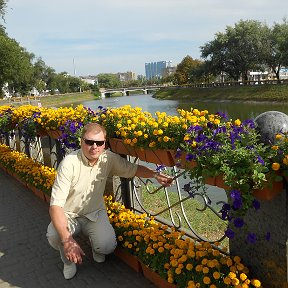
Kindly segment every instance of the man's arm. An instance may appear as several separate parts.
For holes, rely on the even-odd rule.
[[[78,244],[73,238],[68,228],[68,223],[67,218],[62,207],[54,205],[51,205],[49,209],[49,213],[53,224],[61,240],[61,242],[63,246],[65,255],[68,260],[72,262],[81,264],[82,262],[82,255],[86,255]]]
[[[172,185],[173,181],[173,178],[164,174],[160,172],[155,171],[145,166],[139,165],[138,166],[135,176],[142,178],[155,178],[158,182],[160,184],[164,186],[164,187],[168,187]]]
[[[68,240],[71,236],[71,234],[68,229],[68,223],[67,218],[62,207],[54,205],[50,206],[49,212],[51,219],[52,222],[56,230],[57,231],[62,243]]]

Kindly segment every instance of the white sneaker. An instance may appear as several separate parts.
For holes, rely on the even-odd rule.
[[[98,263],[102,263],[105,262],[105,255],[103,254],[96,253],[93,249],[92,253],[93,251],[93,257],[94,261]]]
[[[77,268],[75,263],[70,263],[72,264],[64,264],[63,273],[65,279],[68,280],[74,277],[77,271]]]

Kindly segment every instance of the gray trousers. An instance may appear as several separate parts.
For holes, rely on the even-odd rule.
[[[112,253],[115,250],[117,243],[114,229],[110,223],[107,214],[106,210],[101,210],[98,214],[96,221],[92,221],[85,217],[80,217],[74,218],[68,217],[68,228],[73,237],[81,232],[90,239],[91,246],[95,253],[105,255]],[[53,248],[59,251],[63,263],[68,264],[72,263],[65,257],[63,249],[63,245],[61,244],[61,240],[52,222],[48,226],[46,235],[49,243]]]

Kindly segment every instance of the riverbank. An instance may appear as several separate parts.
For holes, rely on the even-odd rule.
[[[28,104],[37,105],[37,102],[40,102],[42,107],[52,107],[67,106],[71,104],[76,104],[76,105],[86,101],[90,101],[94,100],[99,99],[98,97],[89,92],[84,92],[80,93],[72,93],[66,94],[52,95],[42,96],[38,98],[35,100],[31,99],[30,103],[26,101],[20,102],[14,102],[7,100],[2,100],[1,98],[0,105],[6,105],[8,104],[17,105],[21,104],[22,105]]]
[[[158,90],[154,95],[155,99],[175,100],[179,100],[204,101],[208,100],[219,101],[248,101],[263,102],[288,103],[288,85],[282,84],[278,85],[266,85],[244,86],[225,87],[201,88],[180,88],[170,87]]]

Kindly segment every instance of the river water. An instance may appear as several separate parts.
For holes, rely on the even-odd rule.
[[[192,108],[196,108],[200,110],[208,110],[209,113],[222,112],[226,113],[231,119],[235,119],[240,118],[241,120],[252,119],[264,112],[269,111],[279,111],[288,114],[288,104],[279,104],[248,102],[239,102],[223,101],[219,102],[213,101],[204,101],[190,102],[179,100],[158,100],[152,97],[152,93],[146,95],[143,94],[139,95],[135,95],[107,98],[84,102],[83,105],[92,109],[96,109],[98,106],[109,107],[119,107],[130,104],[133,107],[141,107],[143,111],[147,111],[153,114],[157,111],[165,112],[169,115],[176,115],[178,108],[189,110]]]

